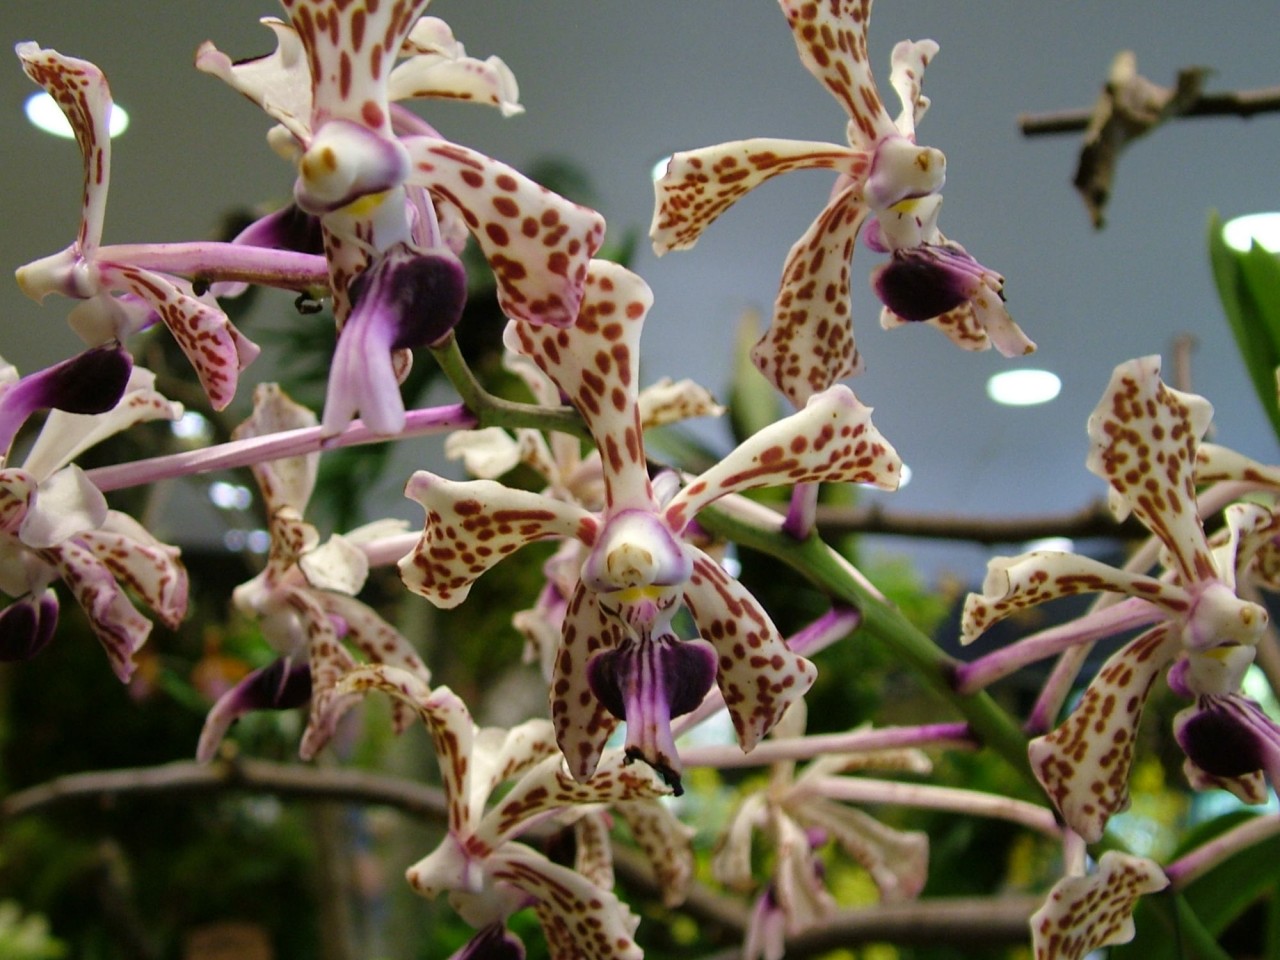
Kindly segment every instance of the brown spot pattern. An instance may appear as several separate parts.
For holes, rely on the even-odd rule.
[[[1139,896],[1165,889],[1169,880],[1154,862],[1117,851],[1109,851],[1103,854],[1094,873],[1084,877],[1068,877],[1056,884],[1043,906],[1030,919],[1036,960],[1082,960],[1100,947],[1127,942],[1135,935],[1132,914]]]

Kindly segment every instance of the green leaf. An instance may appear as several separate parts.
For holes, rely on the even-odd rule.
[[[1215,211],[1210,217],[1208,235],[1210,262],[1225,314],[1258,397],[1269,418],[1276,436],[1280,440],[1280,405],[1277,401],[1276,368],[1280,363],[1280,260],[1256,245],[1245,254],[1234,250],[1223,241],[1221,219]]]

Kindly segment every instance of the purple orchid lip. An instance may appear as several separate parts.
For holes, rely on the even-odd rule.
[[[474,936],[463,948],[453,955],[449,960],[524,960],[526,953],[523,943],[500,923],[495,923],[487,926]]]
[[[465,306],[467,293],[466,273],[460,261],[448,250],[418,251],[404,243],[394,245],[382,253],[372,265],[351,282],[349,292],[353,307],[347,324],[360,322],[360,317],[369,313],[372,324],[389,325],[389,345],[391,349],[409,349],[438,343],[455,327]]]
[[[14,601],[0,613],[0,662],[22,662],[32,659],[48,645],[52,638],[57,624],[59,608],[56,596],[52,590],[47,590],[38,598],[27,596]]]
[[[895,314],[907,321],[922,322],[949,312],[974,298],[979,292],[987,271],[967,253],[936,244],[925,244],[917,247],[895,250],[890,261],[873,271],[872,283],[879,299]]]
[[[1266,715],[1256,703],[1240,695],[1204,696],[1175,727],[1175,737],[1190,761],[1210,776],[1232,779],[1260,771],[1273,775],[1280,767],[1280,727]]]
[[[55,409],[74,414],[100,414],[113,409],[124,394],[132,369],[132,358],[118,343],[112,342],[85,351],[74,357],[24,377],[0,392],[0,453],[7,450],[18,430],[31,414],[41,409]]]
[[[653,768],[678,797],[682,792],[678,757],[670,728],[671,720],[696,709],[716,680],[717,656],[712,646],[704,640],[683,641],[669,634],[664,636],[632,639],[615,649],[598,653],[587,662],[588,682],[599,702],[615,716],[627,722],[626,756],[631,760],[642,760]]]

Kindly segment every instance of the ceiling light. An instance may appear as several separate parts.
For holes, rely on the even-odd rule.
[[[38,92],[27,98],[25,105],[25,112],[30,122],[39,129],[53,135],[70,139],[74,139],[74,131],[60,108],[51,96],[45,92]],[[109,136],[115,138],[125,131],[129,122],[128,112],[117,104],[112,104],[109,116]]]
[[[1280,253],[1280,212],[1250,214],[1234,218],[1225,223],[1222,228],[1223,240],[1230,247],[1238,251],[1247,252],[1255,241],[1270,253]]]
[[[997,373],[987,381],[987,395],[997,403],[1013,406],[1026,406],[1044,403],[1057,397],[1061,388],[1061,381],[1056,375],[1048,371],[1035,369],[1019,369]]]

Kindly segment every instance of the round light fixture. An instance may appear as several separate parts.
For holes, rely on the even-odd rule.
[[[987,381],[987,392],[989,397],[999,404],[1014,406],[1027,406],[1045,403],[1057,397],[1061,388],[1061,379],[1050,371],[1036,369],[1019,369],[1000,372],[994,375]]]
[[[40,130],[59,137],[74,139],[74,131],[60,108],[50,95],[44,91],[32,94],[26,101],[24,109],[29,121]],[[127,129],[129,122],[128,112],[118,104],[113,104],[110,111],[109,122],[109,136],[114,139]]]
[[[1234,218],[1226,222],[1222,227],[1223,240],[1230,248],[1246,253],[1255,241],[1270,253],[1280,253],[1280,212],[1250,214]]]

